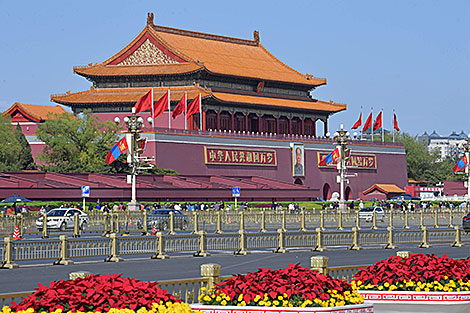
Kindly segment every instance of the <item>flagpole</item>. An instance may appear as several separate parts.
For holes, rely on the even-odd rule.
[[[381,123],[382,125],[382,144],[384,141],[384,125],[383,120],[384,116],[383,111],[383,107],[382,109]]]
[[[155,126],[154,109],[154,102],[153,87],[151,89],[151,101],[152,105],[151,110],[152,110],[151,114],[152,120],[152,128],[156,127]]]
[[[186,90],[184,94],[185,100],[184,98],[185,105],[184,116],[185,130],[187,130],[187,117],[186,119],[187,113],[187,94]]]
[[[203,127],[202,112],[202,105],[201,94],[199,94],[199,99],[200,109],[199,107],[200,111],[200,129],[202,132]]]
[[[362,125],[361,126],[361,132],[360,130],[361,134],[360,140],[361,139],[362,141],[363,137],[363,129]],[[360,114],[361,118],[361,124],[362,124],[362,119],[363,107],[361,104],[361,116]]]
[[[168,117],[169,125],[169,129],[171,129],[171,110],[170,106],[171,100],[170,89],[168,89],[168,112],[169,110]]]
[[[392,123],[392,142],[395,142],[395,127],[394,123],[395,119],[395,112],[393,108]]]
[[[373,127],[374,129],[373,125],[374,127],[373,123],[374,125],[373,120],[374,122],[373,115],[373,106],[371,109],[372,117],[371,123],[372,121],[371,130],[371,140],[374,141],[374,134]]]

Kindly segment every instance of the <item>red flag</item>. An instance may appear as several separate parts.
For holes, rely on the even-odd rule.
[[[367,119],[364,125],[363,130],[364,132],[368,130],[372,125],[372,111],[371,113]]]
[[[175,108],[172,113],[172,117],[173,119],[177,117],[179,115],[184,112],[186,104],[186,93],[185,93],[182,98],[179,102]]]
[[[380,112],[377,116],[373,127],[373,131],[375,131],[381,128],[382,126],[382,112]]]
[[[151,101],[152,96],[151,94],[152,90],[148,92],[138,100],[134,107],[136,111],[136,113],[142,112],[148,110],[150,110],[152,105]]]
[[[200,111],[200,104],[201,106],[200,99],[200,95],[199,95],[188,104],[187,109],[187,119],[194,114],[199,113]]]
[[[360,127],[362,123],[362,111],[358,120],[351,128],[352,129],[356,129]]]
[[[395,112],[394,114],[394,129],[398,131],[400,131],[399,127],[398,126],[397,118]]]
[[[153,118],[155,118],[161,115],[164,111],[168,109],[169,99],[169,90],[165,95],[160,98],[156,103],[155,101],[154,110],[154,114]]]

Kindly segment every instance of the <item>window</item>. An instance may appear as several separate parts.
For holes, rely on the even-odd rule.
[[[269,133],[276,133],[276,121],[274,117],[270,115],[264,115],[263,118],[263,126],[264,132]]]
[[[285,117],[280,117],[279,120],[279,133],[282,134],[288,134],[289,130],[289,122],[287,118]]]

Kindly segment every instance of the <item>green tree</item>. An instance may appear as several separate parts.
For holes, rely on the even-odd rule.
[[[435,150],[428,151],[426,143],[419,141],[417,137],[404,132],[400,132],[394,136],[396,141],[402,143],[406,152],[408,179],[425,180],[435,184],[443,181],[444,180],[457,180],[463,177],[453,174],[452,166],[456,163],[459,157],[459,151],[453,151],[450,156],[443,160],[440,159],[439,151]],[[392,134],[386,132],[384,139],[385,142],[392,142]],[[373,139],[381,140],[381,137]]]
[[[24,134],[18,122],[14,133],[14,134],[21,147],[21,149],[18,155],[18,164],[20,168],[20,169],[25,170],[33,169],[35,166],[34,160],[32,156],[31,147]]]
[[[14,136],[14,128],[11,124],[10,120],[6,118],[0,117],[0,145],[3,149],[0,149],[0,171],[17,171],[21,169],[21,168],[18,162],[18,156],[21,152],[22,148],[16,136]]]
[[[106,155],[110,149],[117,141],[118,137],[117,133],[121,127],[110,121],[104,122],[88,111],[78,115],[73,115],[65,113],[61,115],[56,115],[54,119],[49,119],[38,127],[37,132],[38,138],[46,144],[45,148],[38,156],[38,165],[43,171],[64,172],[87,172],[108,173],[125,172],[127,169],[127,165],[123,163],[124,157],[120,158],[109,165],[106,164],[105,159]]]

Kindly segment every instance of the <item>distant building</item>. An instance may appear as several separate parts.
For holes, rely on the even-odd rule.
[[[459,133],[453,132],[447,137],[441,136],[434,131],[430,134],[426,134],[428,133],[424,131],[423,135],[419,136],[418,139],[426,144],[429,151],[436,149],[440,152],[440,159],[442,160],[447,157],[452,156],[454,153],[458,153],[458,146],[466,142],[468,137],[463,130]]]
[[[33,156],[34,158],[43,148],[45,143],[38,141],[36,134],[36,130],[39,124],[43,123],[47,120],[54,119],[56,114],[60,115],[64,113],[71,114],[59,105],[52,106],[48,105],[42,105],[24,104],[16,101],[12,106],[2,113],[3,117],[11,118],[11,124],[15,126],[19,124],[25,136],[31,147]]]

